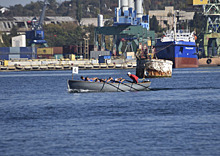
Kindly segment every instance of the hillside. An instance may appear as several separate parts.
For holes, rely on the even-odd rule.
[[[118,1],[116,0],[74,0],[66,1],[60,4],[55,0],[48,0],[49,4],[47,8],[46,15],[51,16],[71,16],[78,19],[83,18],[96,17],[99,13],[103,14],[105,18],[109,18],[114,17],[114,10],[117,5]],[[31,3],[24,6],[20,5],[11,6],[9,7],[9,11],[3,14],[0,13],[0,17],[3,16],[9,17],[10,16],[38,16],[40,15],[43,4],[43,0],[41,1],[35,2],[31,2]],[[179,1],[173,0],[144,0],[144,9],[146,14],[149,10],[153,10],[164,9],[165,6],[174,6],[175,9],[184,10],[193,10],[193,7],[186,4],[186,0],[177,0]]]

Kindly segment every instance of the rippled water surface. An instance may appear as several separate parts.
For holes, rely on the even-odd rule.
[[[34,156],[49,155],[58,156],[63,155],[86,156],[94,155],[111,156],[134,156],[159,155],[163,156],[178,155],[193,155],[216,156],[220,154],[220,67],[215,67],[211,68],[181,69],[174,69],[172,78],[168,78],[150,79],[152,82],[150,91],[134,92],[90,93],[69,93],[67,89],[67,79],[71,79],[71,71],[44,71],[22,72],[0,72],[0,156],[13,156],[17,155],[28,156]],[[130,70],[80,70],[78,75],[74,75],[74,79],[79,79],[80,75],[92,77],[97,76],[101,78],[106,78],[110,76],[117,77],[126,77],[128,71],[135,73],[134,69]]]

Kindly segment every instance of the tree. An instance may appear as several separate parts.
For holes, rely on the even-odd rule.
[[[203,23],[206,23],[206,19],[203,14],[195,12],[193,19],[189,24],[192,30],[196,30],[196,32],[197,34],[202,33],[205,29],[206,24]]]
[[[95,26],[93,25],[89,25],[86,27],[84,27],[85,33],[88,34],[89,34],[89,44],[92,45],[94,44],[94,36]]]
[[[48,43],[48,45],[53,47],[54,46],[58,46],[69,45],[78,44],[79,40],[83,38],[85,35],[85,33],[81,27],[76,25],[77,24],[71,23],[64,23],[59,25],[49,24],[44,26],[45,35],[45,39]]]
[[[150,20],[150,30],[154,30],[156,33],[159,32],[159,23],[157,19],[156,20],[156,16],[153,15],[151,19]]]
[[[13,36],[17,36],[18,34],[17,35],[18,29],[18,27],[17,26],[13,26],[11,30],[10,29],[10,34],[13,38]]]
[[[3,34],[2,35],[3,42],[1,46],[4,47],[10,47],[11,45],[10,40],[11,42],[11,37],[9,35]]]
[[[77,15],[76,20],[77,18],[78,23],[80,23],[82,16],[82,9],[81,5],[80,0],[77,0]]]

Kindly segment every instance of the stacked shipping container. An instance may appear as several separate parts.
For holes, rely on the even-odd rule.
[[[0,60],[8,60],[9,58],[10,48],[8,47],[0,47]]]
[[[53,47],[54,58],[57,59],[62,59],[63,57],[63,47]]]
[[[52,59],[53,55],[53,48],[38,48],[37,51],[37,58],[40,59]]]
[[[72,57],[73,55],[79,58],[89,59],[89,54],[85,53],[84,55],[84,51],[86,49],[82,46],[74,45],[67,45],[69,46],[57,47],[50,47],[42,48],[22,47],[0,47],[0,60],[21,59],[19,58],[36,59],[62,59],[63,57],[68,58],[71,56]],[[110,55],[110,53],[109,51],[101,52],[96,52],[92,51],[92,54],[90,58],[93,58],[98,59],[98,56],[101,55]],[[93,49],[91,45],[90,47],[92,49]]]
[[[0,60],[5,60],[18,59],[25,58],[30,59],[43,58],[50,59],[55,58],[59,59],[63,57],[63,47],[59,47],[41,48],[23,47],[0,47]]]
[[[22,58],[35,59],[36,57],[37,48],[27,47],[20,47],[20,58]]]
[[[52,59],[56,58],[54,59],[59,59],[63,58],[63,47],[48,47],[46,48],[38,48],[37,51],[37,58],[42,59]]]
[[[25,58],[32,59],[36,58],[36,48],[26,47],[0,47],[0,60],[5,60],[16,59]]]

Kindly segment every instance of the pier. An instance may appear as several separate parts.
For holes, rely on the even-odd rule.
[[[1,72],[12,71],[32,71],[51,70],[68,70],[72,69],[73,65],[75,67],[79,67],[80,70],[90,70],[109,69],[123,69],[136,68],[136,61],[134,60],[130,61],[118,60],[112,63],[92,63],[96,61],[88,60],[80,60],[76,61],[62,60],[58,60],[50,59],[44,60],[38,59],[40,60],[5,60],[0,66],[0,70]]]

